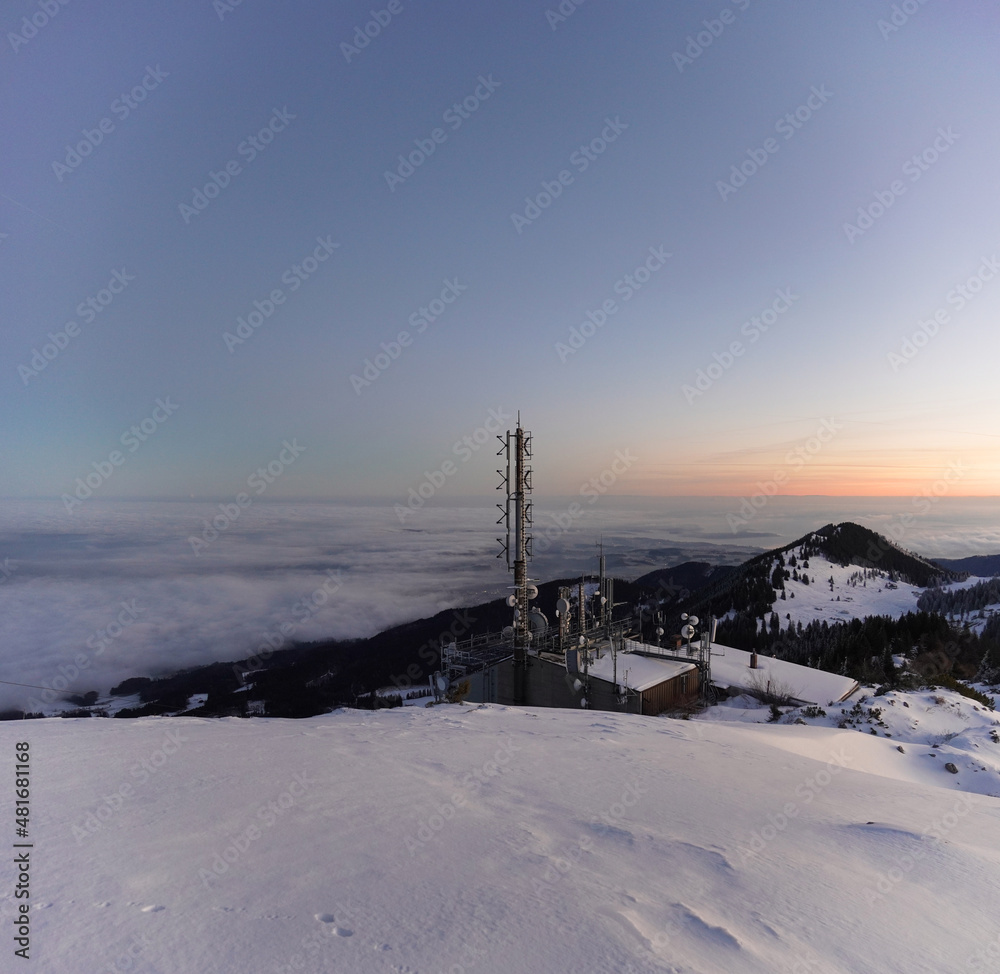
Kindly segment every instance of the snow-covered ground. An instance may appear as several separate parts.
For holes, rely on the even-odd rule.
[[[808,568],[802,568],[803,560],[799,556],[797,570],[800,576],[804,572],[809,578],[808,584],[792,579],[785,579],[786,600],[775,600],[773,608],[778,615],[783,629],[789,628],[788,614],[792,626],[801,621],[804,626],[813,621],[839,622],[874,615],[900,616],[916,609],[917,598],[925,589],[903,582],[891,582],[884,571],[874,570],[876,577],[861,578],[866,570],[854,565],[840,566],[818,555],[808,558]],[[833,577],[832,590],[829,580]]]
[[[1000,800],[973,791],[996,770],[951,775],[938,765],[1000,746],[982,738],[970,716],[967,739],[951,738],[932,759],[911,746],[849,729],[720,722],[483,705],[340,712],[307,720],[53,719],[0,724],[10,762],[16,740],[29,742],[31,759],[30,965],[49,974],[131,971],[171,974],[292,971],[403,974],[738,972],[943,974],[996,969],[1000,948],[996,878],[1000,866]],[[930,734],[949,734],[965,717],[942,706],[881,699],[896,731],[911,716]],[[12,880],[0,889],[8,952],[16,903]],[[0,795],[7,836],[14,832],[12,781]]]
[[[777,745],[799,751],[798,740],[811,741],[815,733],[829,734],[835,730],[838,742],[852,755],[851,767],[862,768],[891,778],[982,794],[1000,799],[1000,714],[952,690],[892,691],[874,697],[872,687],[864,687],[843,703],[812,708],[780,708],[784,715],[773,726],[794,724],[776,737],[767,738]],[[771,708],[748,696],[735,697],[700,714],[697,720],[758,724],[769,721]],[[953,774],[946,767],[949,763],[957,770]]]

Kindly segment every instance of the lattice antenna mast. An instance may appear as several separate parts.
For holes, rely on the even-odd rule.
[[[531,433],[521,428],[519,413],[516,429],[497,436],[502,445],[497,455],[505,458],[505,467],[496,471],[502,479],[497,489],[506,490],[505,504],[496,504],[502,513],[497,523],[505,526],[505,537],[497,539],[502,548],[497,557],[505,557],[508,569],[514,573],[514,595],[512,600],[515,610],[514,629],[515,663],[524,661],[526,648],[530,640],[530,626],[529,622],[530,602],[536,590],[529,582],[527,574],[527,563],[531,556],[532,537],[530,533],[532,522],[530,495],[532,489],[530,460],[531,456]]]

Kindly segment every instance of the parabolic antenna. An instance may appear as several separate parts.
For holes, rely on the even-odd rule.
[[[507,597],[506,602],[509,607],[515,607],[517,603],[516,595],[512,594]]]
[[[570,601],[564,598],[559,598],[556,603],[556,607],[558,612],[564,615],[570,612]]]
[[[682,637],[686,639],[690,639],[694,635],[695,631],[693,626],[689,624],[685,624],[681,629],[681,633]]]

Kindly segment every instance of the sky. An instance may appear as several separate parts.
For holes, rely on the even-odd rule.
[[[0,157],[0,496],[60,498],[73,518],[95,498],[374,500],[401,503],[422,487],[435,501],[491,494],[496,482],[495,436],[521,419],[534,436],[536,493],[572,496],[595,478],[613,495],[677,495],[996,495],[1000,486],[995,365],[989,354],[1000,304],[998,10],[992,2],[650,2],[360,3],[321,4],[67,2],[50,15],[38,1],[7,4],[0,20],[0,94],[5,120]]]

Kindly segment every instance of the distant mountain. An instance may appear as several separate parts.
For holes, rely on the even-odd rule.
[[[869,529],[849,522],[827,525],[787,545],[756,556],[736,567],[694,561],[649,572],[635,581],[615,580],[614,597],[620,619],[636,611],[635,622],[650,640],[661,624],[671,633],[680,631],[680,611],[722,618],[718,641],[744,649],[775,649],[779,643],[786,658],[819,660],[825,668],[846,672],[845,665],[858,670],[868,656],[888,653],[889,632],[884,626],[860,640],[852,629],[842,637],[826,636],[825,627],[883,616],[897,620],[918,608],[917,599],[925,589],[960,578],[958,572],[910,552]],[[426,683],[439,664],[440,643],[500,630],[510,622],[511,610],[502,597],[478,605],[444,610],[432,617],[403,624],[366,639],[315,642],[270,650],[265,645],[256,656],[213,664],[157,678],[135,677],[112,689],[116,701],[103,700],[96,705],[128,716],[186,712],[208,716],[248,714],[263,704],[269,716],[310,716],[356,700],[372,690],[395,685],[403,695],[413,686]],[[920,619],[905,633],[893,631],[898,641],[911,644],[921,634],[947,639],[948,624],[942,615]],[[559,587],[575,587],[579,579],[561,579],[540,584],[535,604],[553,623]],[[980,661],[983,647],[977,646],[964,655]]]
[[[715,566],[707,562],[697,561],[689,561],[673,567],[653,570],[635,579],[634,584],[661,593],[661,597],[672,598],[676,601],[682,600],[699,591],[711,582],[720,582],[738,568],[730,565]]]
[[[755,556],[733,570],[713,578],[703,587],[693,593],[688,603],[689,611],[721,615],[729,611],[749,611],[758,618],[770,611],[787,577],[796,577],[800,566],[806,569],[805,575],[809,578],[809,559],[818,557],[840,567],[853,566],[895,585],[901,582],[922,588],[957,580],[960,574],[907,550],[885,537],[852,521],[838,524],[829,524],[786,545]]]
[[[640,621],[645,639],[652,639],[658,627],[669,633],[679,633],[683,614],[718,618],[717,641],[721,644],[759,652],[872,681],[891,682],[894,678],[893,653],[911,652],[916,646],[945,653],[944,671],[974,672],[988,644],[969,634],[956,643],[947,617],[921,609],[919,597],[965,576],[905,549],[891,540],[856,523],[828,524],[786,545],[756,556],[730,571],[713,574],[684,600],[664,599]]]
[[[982,577],[991,577],[1000,575],[1000,554],[986,555],[971,556],[959,559],[935,559],[935,562],[945,568],[955,572],[967,572],[971,575]]]

